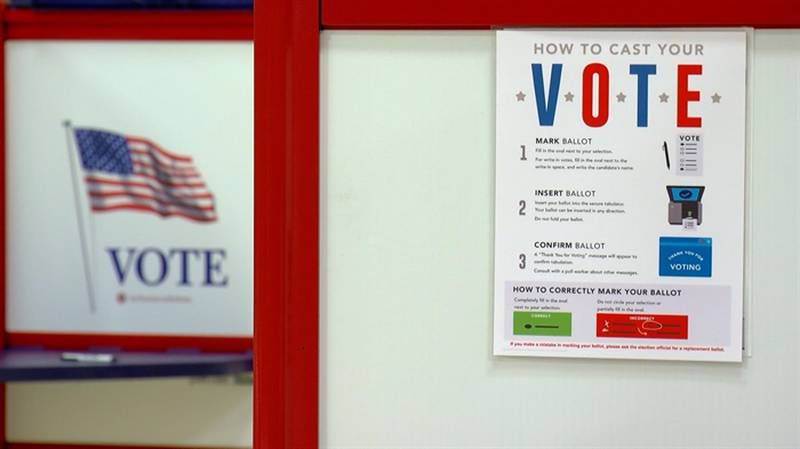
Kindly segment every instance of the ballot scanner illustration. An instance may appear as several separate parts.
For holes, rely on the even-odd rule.
[[[666,186],[670,201],[668,205],[668,222],[672,225],[682,225],[686,228],[702,224],[702,205],[701,201],[705,190],[705,186]]]

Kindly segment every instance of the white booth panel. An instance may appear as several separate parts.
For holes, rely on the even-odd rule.
[[[321,47],[321,145],[320,446],[326,448],[412,448],[561,447],[565,448],[718,447],[800,447],[800,415],[798,307],[797,152],[800,147],[800,31],[756,31],[754,38],[751,173],[749,265],[752,280],[748,328],[752,354],[741,364],[492,357],[492,323],[495,52],[492,31],[323,31]]]
[[[252,42],[65,42],[16,40],[6,43],[7,195],[7,233],[9,253],[20,257],[8,256],[7,327],[9,331],[150,332],[250,335],[252,330],[252,150],[253,79]],[[217,294],[220,301],[229,301],[231,316],[197,314],[179,310],[184,314],[133,311],[134,318],[108,304],[88,319],[80,258],[81,252],[68,171],[57,168],[67,166],[67,144],[61,120],[69,118],[77,125],[105,127],[121,132],[141,132],[175,152],[191,152],[214,191],[245,186],[241,195],[216,205],[222,225],[236,227],[231,246],[242,255],[243,265],[230,278],[239,281],[237,294]],[[187,379],[11,383],[6,386],[6,435],[9,442],[83,443],[207,447],[251,447],[252,389],[249,385],[234,385],[229,377],[201,382]],[[128,245],[137,238],[150,242],[171,233],[175,246],[186,242],[185,236],[175,236],[176,221],[162,223],[166,231],[154,234],[129,236]],[[25,200],[46,193],[46,201],[27,204]],[[150,222],[158,221],[149,215],[133,219]],[[39,232],[42,227],[52,228],[52,232]],[[66,218],[54,219],[61,212]],[[53,187],[43,193],[42,186]]]
[[[248,42],[12,41],[5,43],[6,123],[6,236],[7,248],[6,329],[11,332],[119,333],[170,335],[252,336],[253,144],[253,46]],[[96,141],[110,138],[125,145],[104,147]],[[63,120],[71,120],[74,132],[65,132]]]

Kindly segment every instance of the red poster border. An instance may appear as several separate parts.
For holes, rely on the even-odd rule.
[[[255,305],[254,448],[319,448],[318,298],[319,278],[318,244],[319,132],[319,32],[323,29],[486,29],[509,27],[715,27],[800,28],[800,10],[793,0],[766,0],[733,5],[727,0],[643,2],[639,0],[617,0],[610,2],[575,0],[547,3],[516,0],[405,0],[401,2],[362,0],[257,0],[255,11],[255,152],[256,156],[255,223],[256,284]]]

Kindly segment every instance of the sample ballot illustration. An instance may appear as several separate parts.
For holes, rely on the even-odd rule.
[[[677,174],[684,176],[701,176],[703,173],[703,147],[701,135],[682,134],[678,136],[677,143],[678,159]]]

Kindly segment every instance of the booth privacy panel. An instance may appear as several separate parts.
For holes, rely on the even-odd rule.
[[[252,44],[248,42],[129,42],[13,41],[6,43],[6,183],[8,284],[6,329],[10,332],[43,332],[223,336],[250,336],[252,332]]]

